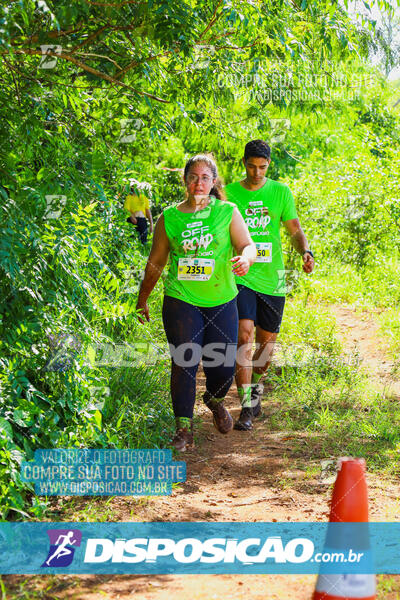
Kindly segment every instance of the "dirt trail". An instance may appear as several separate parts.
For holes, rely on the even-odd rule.
[[[119,521],[206,521],[327,521],[332,485],[317,475],[313,478],[306,469],[310,463],[320,464],[319,458],[315,456],[317,434],[298,432],[270,432],[269,417],[273,409],[268,400],[271,390],[265,389],[263,401],[263,412],[251,432],[232,431],[227,437],[220,434],[212,426],[211,414],[201,401],[201,393],[205,378],[200,374],[196,414],[201,419],[196,428],[196,449],[181,455],[187,462],[187,481],[169,497],[152,498],[139,504],[135,499],[115,499],[113,507]],[[122,576],[105,576],[59,577],[60,586],[56,597],[80,600],[109,600],[137,598],[145,600],[169,600],[172,596],[180,600],[242,599],[263,600],[311,600],[316,576],[216,575],[196,575]],[[388,373],[382,352],[378,347],[376,330],[370,317],[360,320],[350,308],[332,306],[332,311],[336,318],[347,351],[352,351],[358,344],[366,365],[385,385]],[[371,521],[389,521],[398,519],[400,487],[383,482],[376,476],[368,475]],[[238,416],[240,409],[234,385],[226,401],[234,417]],[[384,600],[393,600],[398,596],[387,592]]]
[[[385,391],[385,395],[391,395],[400,400],[400,379],[392,373],[393,363],[389,357],[387,346],[374,317],[382,312],[377,309],[373,312],[369,311],[355,312],[351,306],[335,305],[330,305],[330,310],[337,322],[339,337],[342,341],[346,354],[359,353],[360,365],[371,379],[375,386]]]

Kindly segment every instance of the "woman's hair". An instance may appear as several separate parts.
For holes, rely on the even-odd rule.
[[[183,177],[185,182],[190,169],[193,165],[199,163],[205,163],[212,173],[213,179],[217,179],[213,187],[210,192],[210,194],[223,201],[227,199],[223,190],[223,184],[221,179],[218,175],[217,165],[213,156],[211,152],[206,154],[198,154],[190,158],[185,165]]]

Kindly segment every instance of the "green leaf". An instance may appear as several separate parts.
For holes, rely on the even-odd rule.
[[[38,172],[36,176],[37,180],[40,181],[42,180],[46,172],[46,168],[44,167],[42,167]]]
[[[0,432],[4,433],[9,439],[13,439],[13,432],[11,424],[5,419],[0,417]]]
[[[93,417],[97,427],[100,431],[102,428],[102,413],[98,410],[97,409],[94,413]]]

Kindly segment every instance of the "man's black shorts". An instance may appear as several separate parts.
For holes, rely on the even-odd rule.
[[[239,319],[248,319],[253,320],[256,325],[269,332],[274,333],[279,332],[283,314],[285,302],[285,297],[268,295],[253,290],[243,285],[237,285],[238,291],[237,302]]]

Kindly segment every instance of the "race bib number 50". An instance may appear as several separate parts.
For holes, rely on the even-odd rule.
[[[191,258],[180,258],[178,264],[178,280],[197,281],[206,281],[210,279],[214,270],[215,260],[213,259]]]
[[[272,243],[257,243],[259,242],[255,243],[257,251],[256,261],[254,262],[272,262]]]

